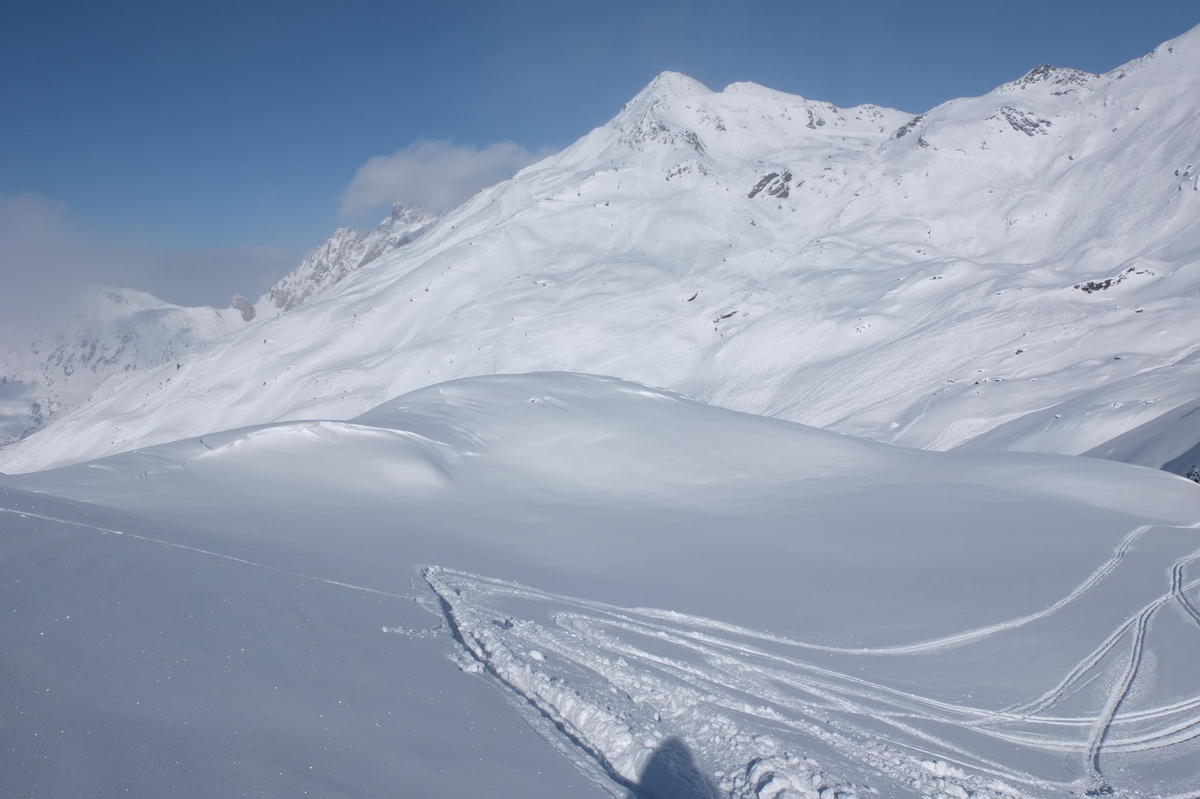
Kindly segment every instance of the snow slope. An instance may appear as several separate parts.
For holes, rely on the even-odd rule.
[[[425,624],[424,614],[396,591],[375,591],[294,574],[180,545],[205,543],[205,534],[106,510],[0,488],[0,598],[6,619],[1,627],[0,694],[6,711],[0,715],[0,761],[6,797],[68,797],[417,796],[423,797],[502,796],[548,799],[606,796],[548,747],[493,690],[447,666],[441,641],[379,633],[384,624]]]
[[[951,101],[917,117],[871,106],[843,109],[743,83],[716,93],[679,74],[663,73],[604,127],[452,211],[410,245],[360,269],[310,304],[248,328],[187,361],[168,387],[156,371],[132,375],[36,435],[0,452],[0,471],[28,471],[230,427],[301,418],[349,418],[403,391],[463,376],[536,370],[573,370],[612,374],[676,390],[728,407],[920,448],[947,449],[973,442],[981,448],[1082,453],[1197,398],[1200,283],[1200,144],[1194,134],[1200,98],[1200,30],[1194,30],[1103,76],[1043,66],[985,96]]]
[[[477,675],[601,790],[634,797],[935,797],[1200,796],[1200,610],[1200,489],[1175,475],[1103,460],[1038,454],[921,452],[727,410],[615,378],[555,373],[471,378],[420,389],[350,419],[282,422],[218,433],[34,474],[2,477],[5,599],[23,623],[0,626],[4,651],[21,653],[2,682],[9,707],[5,770],[27,791],[62,777],[60,741],[71,740],[74,773],[103,796],[164,784],[167,775],[235,769],[265,794],[361,795],[398,758],[410,767],[391,790],[423,795],[439,767],[462,779],[470,751],[424,765],[400,726],[425,724],[442,741],[457,727],[471,742],[483,727],[500,752],[520,747],[487,701],[472,722],[464,718],[459,673],[429,652],[450,653],[461,672]],[[253,700],[230,720],[202,712],[218,678],[194,676],[191,657],[206,666],[229,661],[227,686]],[[105,708],[113,695],[141,698],[149,706],[124,736],[100,735]],[[81,650],[127,613],[100,667],[67,673]],[[133,757],[153,729],[164,738],[151,746],[155,769],[104,769]],[[510,782],[476,795],[529,796],[552,790]],[[173,741],[185,741],[198,753],[188,766],[171,766]],[[337,728],[312,719],[336,708]],[[135,692],[125,661],[146,678]],[[267,745],[279,729],[296,740]]]

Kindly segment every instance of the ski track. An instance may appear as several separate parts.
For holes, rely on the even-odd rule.
[[[357,591],[408,600],[410,596],[299,573],[217,552],[152,537],[32,512],[0,507],[0,512],[6,513],[26,518],[37,519],[96,531],[105,534],[116,535],[200,554],[258,568],[265,569],[301,579],[317,582]]]
[[[876,648],[846,648],[812,644],[695,616],[650,608],[625,608],[543,592],[517,584],[439,567],[425,568],[424,579],[438,599],[436,608],[462,652],[455,659],[464,671],[488,675],[508,688],[513,705],[535,729],[588,776],[618,796],[639,795],[637,778],[657,747],[674,734],[687,741],[714,770],[717,791],[733,799],[851,799],[881,792],[861,780],[872,773],[923,796],[958,799],[1111,794],[1200,799],[1200,793],[1126,794],[1111,786],[1101,763],[1105,753],[1152,753],[1200,739],[1200,695],[1148,708],[1126,708],[1143,662],[1152,618],[1164,605],[1176,606],[1199,632],[1200,614],[1187,593],[1200,586],[1200,578],[1186,581],[1186,567],[1200,558],[1200,548],[1170,564],[1168,590],[1127,617],[1052,689],[1030,701],[995,710],[936,699],[770,650],[769,646],[854,657],[930,656],[1044,619],[1081,598],[1113,573],[1137,541],[1154,527],[1196,530],[1196,526],[1145,525],[1124,536],[1111,557],[1061,600],[1038,612],[1008,621],[910,645]],[[975,751],[963,742],[962,730],[1039,753],[1060,753],[1079,759],[1086,777],[1071,783],[1046,779]],[[414,597],[286,570],[197,547],[29,511],[0,507],[0,512],[132,538],[343,588],[407,600]],[[1102,705],[1089,715],[1046,715],[1088,676],[1111,682]],[[552,627],[514,617],[492,606],[507,600],[551,608]],[[832,753],[828,769],[810,755],[811,750]],[[1127,637],[1129,649],[1124,659],[1110,657]],[[383,632],[429,633],[386,627]]]
[[[584,771],[599,769],[629,791],[658,745],[673,735],[688,742],[712,771],[719,794],[735,799],[858,796],[881,791],[863,781],[872,773],[884,791],[902,786],[916,795],[963,798],[1090,795],[1153,796],[1168,799],[1200,799],[1182,783],[1171,794],[1149,793],[1104,771],[1106,755],[1169,757],[1200,737],[1200,684],[1193,696],[1142,707],[1132,698],[1148,652],[1153,650],[1152,620],[1165,605],[1180,607],[1198,633],[1200,617],[1188,593],[1200,586],[1200,579],[1186,580],[1186,567],[1200,558],[1200,548],[1165,566],[1166,592],[1131,612],[1051,690],[1030,700],[996,710],[899,689],[870,679],[887,657],[920,658],[930,674],[947,652],[1050,617],[1088,595],[1115,572],[1138,540],[1154,529],[1192,530],[1197,526],[1146,525],[1127,534],[1110,557],[1071,592],[1045,609],[1016,619],[910,645],[856,649],[807,643],[673,611],[621,607],[548,593],[513,583],[435,566],[423,573],[462,649],[459,668],[496,678],[539,715],[531,723],[543,736],[580,742],[572,756]],[[1020,763],[1063,761],[1082,777],[1072,780],[1027,771]],[[844,657],[836,669],[794,656],[796,651]],[[1047,712],[1070,697],[1077,704],[1075,713],[1052,715]],[[551,621],[546,625],[527,616],[531,605]],[[1094,697],[1081,691],[1092,683],[1108,687]],[[825,752],[825,767],[809,755]]]

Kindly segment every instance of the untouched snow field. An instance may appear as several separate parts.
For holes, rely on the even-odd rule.
[[[980,448],[1083,454],[1200,397],[1200,143],[1195,134],[1200,95],[1200,28],[1104,76],[1044,66],[981,97],[956,99],[918,116],[871,106],[843,109],[741,82],[716,93],[682,75],[664,72],[606,125],[438,219],[414,240],[354,273],[285,314],[260,319],[181,362],[109,382],[42,431],[0,451],[0,472],[30,471],[234,427],[305,418],[347,419],[406,391],[464,376],[549,370],[611,374],[679,391],[719,405],[924,449]],[[1180,436],[1159,467],[1200,442]]]
[[[284,422],[212,434],[45,472],[0,478],[5,545],[2,642],[5,658],[4,774],[15,795],[50,795],[88,784],[91,794],[369,795],[733,797],[938,797],[1200,796],[1200,489],[1168,473],[1096,459],[1022,453],[938,453],[905,449],[717,407],[615,378],[559,373],[471,378],[420,389],[347,421]]]

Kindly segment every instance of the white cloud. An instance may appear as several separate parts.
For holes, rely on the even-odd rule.
[[[479,190],[505,179],[545,155],[531,152],[512,142],[495,143],[480,150],[472,146],[433,141],[418,141],[389,156],[376,156],[361,166],[343,194],[342,213],[348,218],[357,220],[395,200],[413,203],[431,211],[444,211],[458,205]]]

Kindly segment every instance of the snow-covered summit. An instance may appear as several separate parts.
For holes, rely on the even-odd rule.
[[[941,449],[964,445],[1083,453],[1198,397],[1200,337],[1195,327],[1200,282],[1200,150],[1192,120],[1200,101],[1195,30],[1139,60],[1097,77],[1043,68],[982,97],[955,99],[917,116],[873,106],[846,109],[741,83],[717,93],[674,73],[661,75],[606,125],[443,216],[407,245],[357,269],[305,305],[235,334],[186,362],[166,389],[154,372],[131,376],[40,433],[0,453],[0,471],[28,470],[234,426],[308,417],[348,418],[385,399],[422,386],[471,375],[553,369],[611,374],[687,393],[717,404],[910,446]]]
[[[1092,84],[1099,79],[1098,75],[1071,68],[1060,68],[1045,63],[1036,67],[1020,79],[1003,85],[994,90],[992,94],[1011,94],[1028,92],[1032,94],[1047,93],[1056,96],[1093,88]]]

